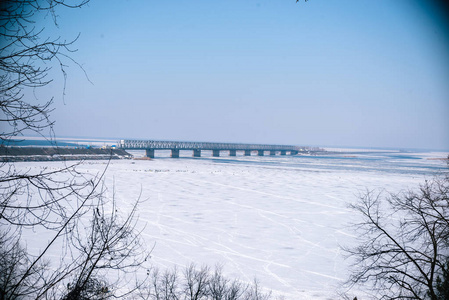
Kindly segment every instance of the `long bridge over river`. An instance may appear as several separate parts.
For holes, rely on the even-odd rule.
[[[310,149],[306,147],[301,147],[289,145],[248,144],[236,143],[221,143],[199,142],[158,141],[153,140],[121,140],[117,143],[119,148],[127,150],[146,150],[146,156],[153,159],[155,155],[155,150],[171,150],[171,157],[175,158],[179,157],[180,150],[192,150],[194,157],[201,157],[201,150],[207,150],[212,151],[212,157],[219,157],[221,151],[228,152],[230,156],[236,156],[237,151],[243,151],[245,156],[250,156],[253,151],[259,156],[265,155],[265,152],[269,152],[269,155],[275,155],[279,153],[281,155],[296,155],[301,152],[308,152]]]

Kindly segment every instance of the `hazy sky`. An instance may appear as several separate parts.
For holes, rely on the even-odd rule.
[[[71,56],[85,68],[92,85],[74,63],[69,63],[65,102],[61,98],[61,74],[55,72],[56,82],[35,94],[41,99],[54,94],[56,105],[52,116],[56,121],[55,133],[59,136],[130,138],[314,145],[449,149],[449,33],[447,13],[435,1],[391,0],[311,0],[297,3],[293,0],[176,0],[172,1],[134,0],[91,0],[90,4],[81,9],[59,11],[59,28],[52,27],[50,18],[43,20],[47,24],[46,33],[71,39],[81,34],[74,47],[79,50]]]

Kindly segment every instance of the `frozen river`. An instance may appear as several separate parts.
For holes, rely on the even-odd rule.
[[[222,264],[226,276],[250,282],[256,277],[262,286],[289,299],[337,299],[336,292],[341,281],[346,278],[349,262],[344,259],[340,246],[354,244],[355,240],[349,223],[357,220],[357,216],[347,208],[348,203],[357,201],[357,195],[369,189],[385,190],[393,193],[415,186],[447,166],[445,161],[430,159],[446,157],[446,153],[372,153],[315,157],[302,156],[193,158],[186,157],[177,159],[168,158],[168,152],[153,160],[134,160],[112,161],[106,173],[107,193],[112,196],[114,186],[116,199],[123,213],[139,197],[143,202],[138,209],[140,224],[146,225],[143,235],[148,247],[154,247],[151,262],[158,267],[183,267],[192,262],[200,266]],[[89,172],[101,171],[105,166],[105,161],[90,161],[83,164],[79,170]],[[38,168],[41,163],[23,163]],[[136,151],[137,156],[144,154]]]

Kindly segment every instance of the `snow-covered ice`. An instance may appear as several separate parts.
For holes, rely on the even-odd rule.
[[[173,159],[162,157],[151,160],[131,160],[111,161],[106,174],[107,195],[112,198],[113,189],[121,212],[125,213],[138,198],[142,201],[138,210],[140,225],[146,226],[142,234],[149,248],[154,246],[151,262],[158,267],[183,267],[193,262],[200,266],[222,264],[224,272],[227,276],[250,282],[256,277],[262,286],[289,299],[336,299],[338,286],[347,276],[349,262],[344,260],[340,246],[354,244],[356,240],[349,224],[358,218],[346,205],[357,200],[357,195],[369,189],[384,189],[393,193],[415,186],[447,166],[444,161],[426,159],[430,157],[446,157],[444,153],[407,156],[391,153],[385,156],[381,154],[369,154],[352,157],[335,156],[329,157],[311,157],[303,156],[192,158]],[[88,161],[81,166],[80,171],[99,172],[106,166],[105,161]],[[37,168],[43,163],[22,163],[29,168]],[[57,166],[60,162],[44,162]]]

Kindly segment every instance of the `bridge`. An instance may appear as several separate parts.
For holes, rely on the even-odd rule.
[[[193,157],[201,157],[201,150],[207,150],[212,151],[212,157],[220,157],[220,151],[224,151],[229,152],[229,156],[236,156],[237,151],[243,151],[245,156],[251,156],[252,151],[257,152],[257,156],[264,156],[266,151],[269,151],[269,155],[275,155],[278,153],[281,155],[295,155],[301,152],[307,152],[309,148],[289,145],[277,145],[255,144],[229,143],[192,142],[167,141],[145,140],[120,140],[117,144],[119,148],[129,150],[146,150],[146,156],[153,159],[155,155],[155,150],[171,150],[171,157],[175,158],[179,158],[179,154],[180,150],[189,150],[193,151]]]

